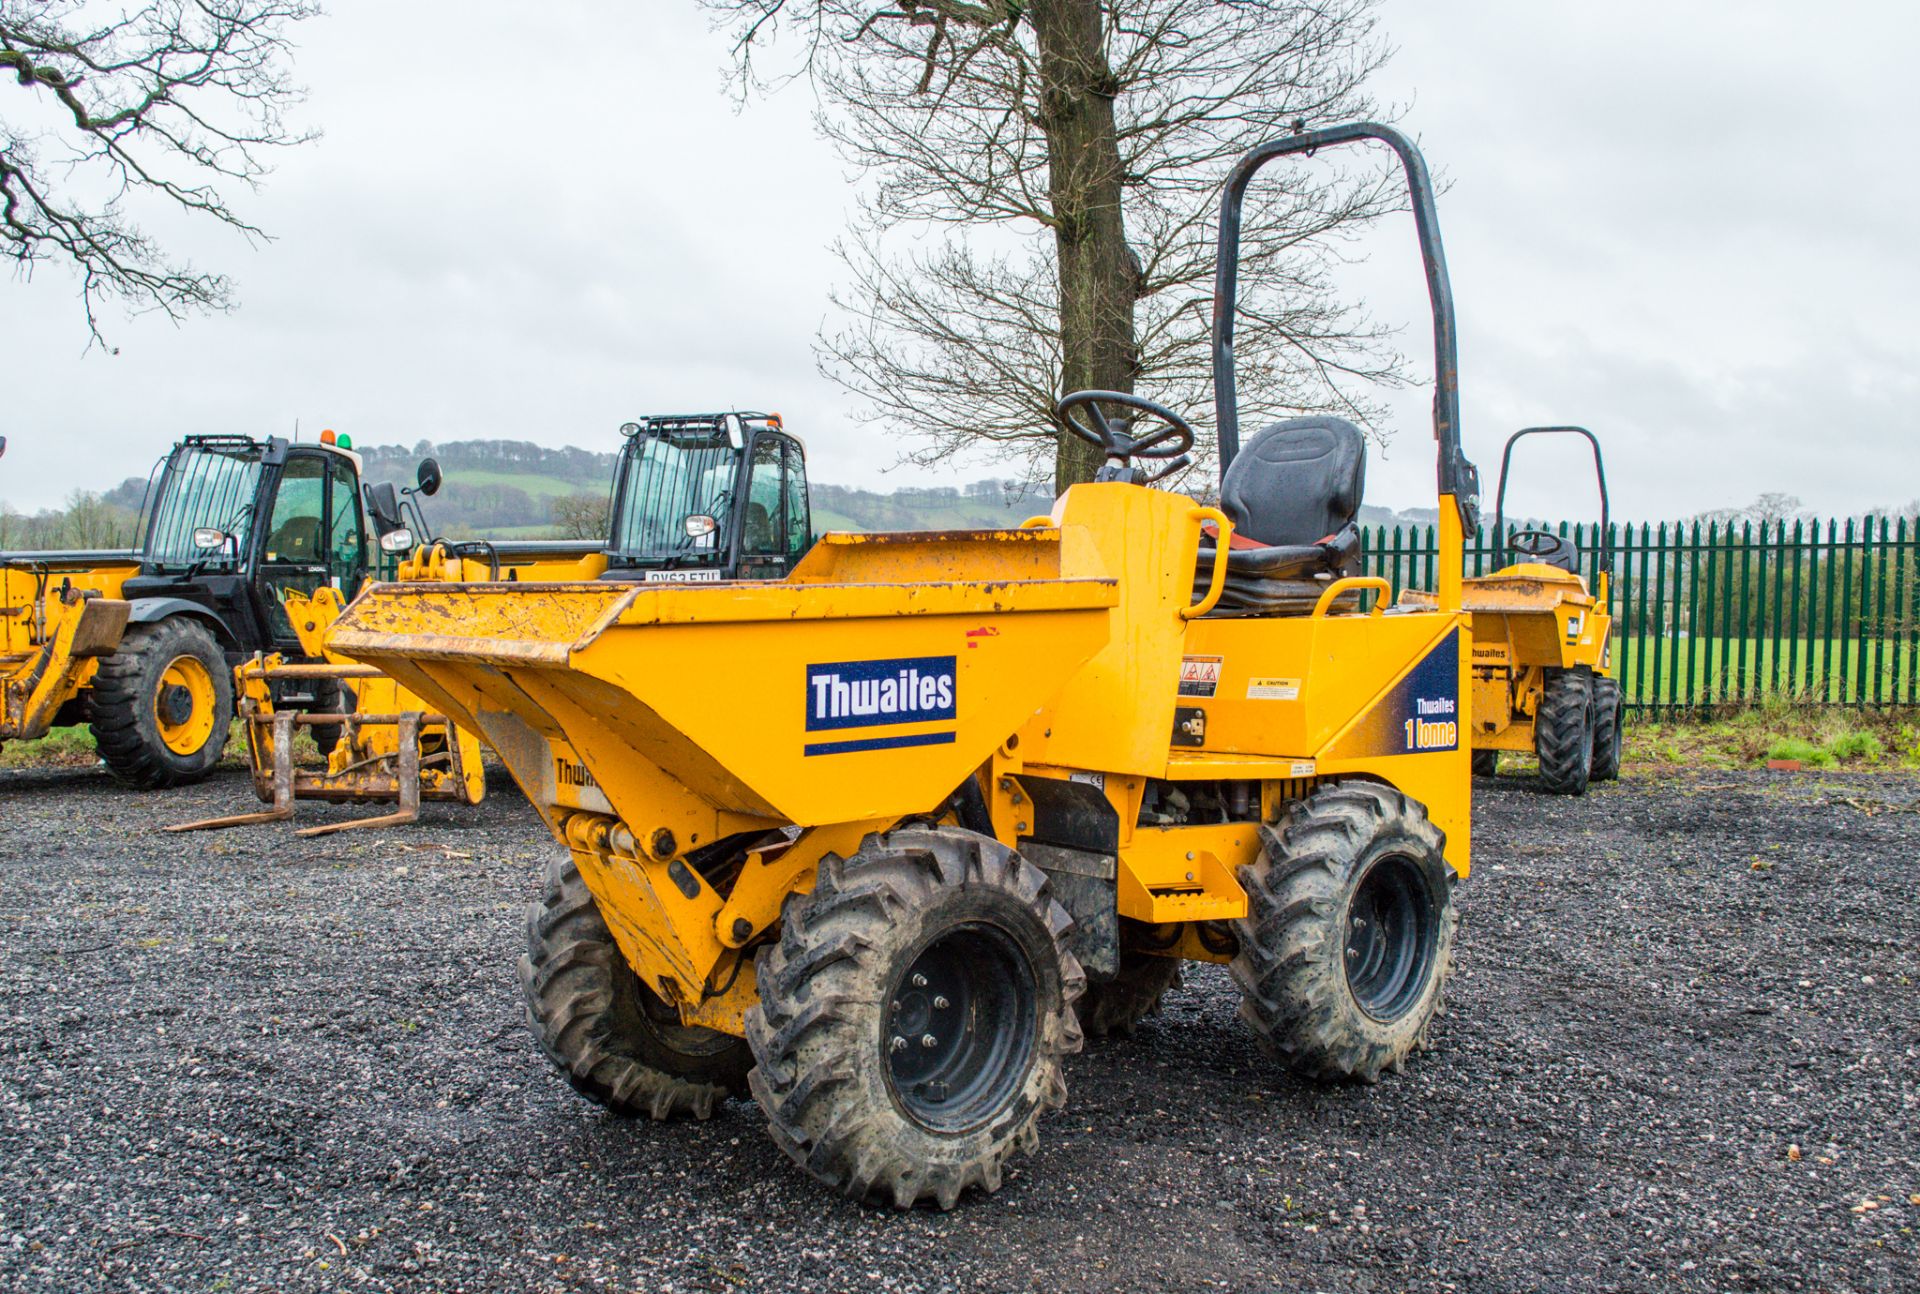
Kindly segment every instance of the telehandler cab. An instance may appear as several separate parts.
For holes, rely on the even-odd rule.
[[[1009,1158],[1036,1147],[1040,1115],[1066,1100],[1061,1058],[1081,1046],[1083,1020],[1111,1026],[1147,1010],[1182,958],[1229,964],[1251,1030],[1276,1060],[1311,1078],[1376,1080],[1424,1044],[1447,977],[1455,926],[1453,889],[1469,867],[1469,754],[1460,728],[1470,647],[1460,585],[1462,538],[1476,525],[1475,472],[1460,451],[1452,310],[1430,183],[1417,148],[1394,128],[1362,123],[1297,135],[1253,150],[1232,172],[1222,204],[1214,354],[1224,509],[1151,487],[1147,464],[1184,455],[1194,431],[1176,412],[1139,397],[1088,390],[1060,401],[1061,423],[1102,447],[1106,466],[1020,529],[826,536],[778,582],[376,584],[342,613],[330,646],[380,667],[488,740],[563,847],[530,914],[520,977],[537,1041],[577,1091],[619,1113],[707,1116],[726,1095],[752,1093],[781,1148],[810,1174],[853,1198],[905,1208],[999,1187]],[[1435,321],[1441,562],[1435,606],[1353,608],[1385,581],[1348,575],[1340,535],[1358,509],[1364,448],[1358,430],[1330,418],[1283,421],[1240,443],[1231,349],[1241,202],[1254,173],[1278,157],[1371,139],[1393,148],[1409,184]]]
[[[1465,579],[1463,600],[1473,619],[1472,765],[1477,775],[1494,776],[1500,750],[1536,753],[1542,787],[1554,793],[1582,794],[1591,782],[1617,779],[1621,753],[1621,689],[1613,674],[1609,506],[1601,450],[1597,438],[1584,427],[1531,427],[1515,432],[1505,443],[1496,497],[1494,573]],[[1581,571],[1583,556],[1572,539],[1549,530],[1527,529],[1507,534],[1504,501],[1513,449],[1522,438],[1539,435],[1582,436],[1591,447],[1601,506],[1592,588]]]
[[[287,594],[357,590],[374,565],[369,541],[404,550],[410,535],[369,532],[363,519],[360,458],[328,432],[322,444],[226,435],[191,435],[180,441],[166,457],[139,549],[0,553],[0,741],[35,739],[57,724],[90,723],[101,758],[118,779],[139,787],[166,787],[202,778],[218,760],[234,713],[233,668],[257,652],[301,653],[299,636],[285,609]],[[339,696],[296,688],[303,702],[318,709],[338,708]]]

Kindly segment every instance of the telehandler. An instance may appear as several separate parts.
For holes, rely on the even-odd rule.
[[[374,567],[373,546],[403,550],[412,537],[401,530],[371,535],[363,519],[360,458],[329,432],[323,444],[227,435],[189,435],[166,457],[140,547],[126,550],[0,553],[0,741],[35,739],[57,724],[90,723],[100,756],[117,779],[141,788],[165,787],[199,780],[218,762],[234,712],[233,667],[250,656],[269,651],[298,656],[301,642],[284,606],[287,594],[356,590]],[[303,682],[285,695],[320,710],[337,709],[341,699]],[[438,481],[438,466],[422,464],[422,480]]]
[[[1496,499],[1494,572],[1464,580],[1464,602],[1473,619],[1471,731],[1475,774],[1495,775],[1499,751],[1532,751],[1538,756],[1541,786],[1553,793],[1583,794],[1591,782],[1617,779],[1621,752],[1621,690],[1613,674],[1609,508],[1601,450],[1597,438],[1584,427],[1531,427],[1515,432],[1505,444]],[[1583,437],[1592,448],[1600,501],[1599,548],[1591,590],[1581,569],[1582,555],[1572,539],[1545,529],[1522,529],[1509,536],[1504,520],[1504,499],[1514,446],[1526,436],[1567,435]]]
[[[586,582],[373,585],[343,612],[329,646],[385,670],[491,744],[563,847],[531,911],[520,977],[537,1041],[577,1091],[617,1112],[706,1116],[726,1095],[752,1093],[781,1148],[811,1175],[853,1198],[904,1208],[998,1188],[1010,1157],[1036,1147],[1040,1116],[1065,1102],[1062,1057],[1080,1047],[1088,994],[1146,1002],[1182,958],[1229,964],[1248,1027],[1277,1061],[1313,1079],[1374,1081],[1424,1045],[1447,978],[1455,925],[1453,889],[1469,867],[1469,755],[1462,727],[1470,644],[1460,584],[1462,538],[1477,525],[1476,473],[1460,450],[1453,317],[1430,180],[1414,143],[1391,127],[1362,123],[1301,134],[1256,148],[1234,168],[1222,202],[1213,350],[1224,509],[1151,487],[1153,466],[1183,457],[1195,433],[1177,412],[1135,395],[1083,390],[1059,402],[1061,425],[1101,446],[1106,465],[1020,529],[825,536],[779,582],[682,584]],[[1384,593],[1385,581],[1342,574],[1365,458],[1360,432],[1333,418],[1282,421],[1239,443],[1232,346],[1241,202],[1253,175],[1275,158],[1363,140],[1385,141],[1406,171],[1435,320],[1442,571],[1434,607],[1356,609],[1354,595]]]

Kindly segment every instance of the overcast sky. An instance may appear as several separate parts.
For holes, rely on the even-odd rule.
[[[302,27],[297,75],[312,91],[300,118],[326,137],[284,157],[265,188],[239,205],[276,240],[257,249],[205,226],[156,224],[202,266],[231,272],[242,304],[231,316],[105,321],[118,355],[89,350],[72,280],[56,269],[0,286],[0,361],[5,370],[0,499],[28,511],[144,471],[176,435],[197,431],[308,434],[330,425],[369,443],[502,437],[612,449],[620,421],[644,412],[774,408],[807,440],[816,480],[889,486],[933,479],[911,468],[887,473],[897,447],[847,418],[850,399],[816,373],[810,347],[840,269],[826,249],[848,215],[848,174],[812,132],[804,86],[736,111],[721,88],[725,45],[691,4],[545,4],[532,31],[525,5],[330,0],[328,17]],[[1906,130],[1920,112],[1920,7],[1897,4],[1686,3],[1542,4],[1537,0],[1387,1],[1381,15],[1398,54],[1378,82],[1449,185],[1440,207],[1461,321],[1466,440],[1491,492],[1503,436],[1528,422],[1583,422],[1604,437],[1617,518],[1677,517],[1784,489],[1822,512],[1903,503],[1920,495],[1914,423],[1920,406],[1920,174]],[[1346,280],[1425,368],[1428,338],[1410,224],[1393,223]],[[1433,463],[1424,387],[1397,395],[1396,439],[1370,467],[1370,503],[1431,507]],[[1515,490],[1521,510],[1575,517],[1592,497],[1561,456],[1540,452]]]

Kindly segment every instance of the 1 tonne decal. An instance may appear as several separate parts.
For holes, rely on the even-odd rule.
[[[956,715],[957,680],[955,656],[943,656],[809,664],[806,675],[806,730],[814,731],[952,721]],[[956,736],[950,725],[942,730],[808,743],[804,753],[809,756],[927,745],[952,744]]]
[[[1336,745],[1330,755],[1347,758],[1426,753],[1459,749],[1460,723],[1458,696],[1459,643],[1457,630],[1448,632]]]

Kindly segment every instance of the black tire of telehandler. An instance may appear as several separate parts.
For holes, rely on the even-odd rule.
[[[210,629],[188,616],[178,615],[153,623],[128,627],[116,651],[102,660],[90,688],[91,729],[97,750],[110,773],[121,782],[140,789],[161,789],[200,781],[216,765],[228,741],[234,710],[232,671]],[[156,709],[161,681],[171,664],[185,655],[194,658],[207,672],[214,692],[211,730],[201,748],[187,755],[171,750],[161,735]]]
[[[1085,986],[1084,974],[1065,942],[1072,918],[1052,896],[1045,874],[993,839],[952,827],[870,834],[851,858],[826,857],[810,894],[788,902],[778,943],[761,949],[756,963],[759,1002],[747,1011],[746,1030],[757,1064],[749,1079],[777,1145],[815,1178],[857,1201],[903,1209],[925,1202],[950,1210],[969,1186],[995,1192],[1010,1157],[1036,1149],[1040,1116],[1066,1100],[1062,1058],[1083,1045],[1074,1007]],[[898,1027],[911,1034],[929,1010],[966,1023],[951,1047],[936,1041],[936,1056],[985,1057],[977,1069],[939,1070],[939,1094],[931,1077],[903,1091],[895,1067],[915,1061]],[[927,980],[912,977],[938,963],[959,969],[967,1001],[925,996]],[[937,1127],[929,1109],[948,1098],[947,1075],[959,1086],[948,1128]]]
[[[617,1114],[662,1119],[689,1114],[704,1121],[727,1094],[744,1094],[751,1056],[744,1041],[720,1032],[681,1024],[677,1012],[648,988],[628,965],[570,855],[550,862],[544,874],[541,898],[529,907],[527,919],[528,951],[517,964],[530,1026],[540,1046],[577,1092]]]
[[[1421,806],[1389,787],[1368,781],[1324,784],[1294,806],[1276,829],[1262,827],[1263,853],[1240,871],[1249,899],[1249,915],[1236,923],[1240,950],[1229,968],[1242,993],[1241,1015],[1267,1053],[1296,1073],[1315,1080],[1377,1082],[1384,1071],[1400,1072],[1411,1052],[1427,1047],[1432,1018],[1442,1010],[1457,922],[1452,896],[1455,875],[1443,857],[1444,838]],[[1377,985],[1366,974],[1371,959],[1362,957],[1360,987],[1354,981],[1356,931],[1356,898],[1378,917],[1368,898],[1406,895],[1401,928],[1409,933],[1404,971]],[[1360,994],[1372,989],[1371,1010]]]
[[[1543,789],[1556,794],[1584,795],[1590,780],[1595,754],[1595,740],[1592,677],[1584,668],[1548,671],[1535,721],[1535,746]]]
[[[1590,781],[1613,781],[1618,779],[1622,754],[1621,695],[1620,685],[1617,679],[1597,675],[1592,682],[1594,705],[1594,745],[1590,773]]]
[[[1104,982],[1090,981],[1076,1008],[1082,1032],[1089,1037],[1132,1037],[1142,1019],[1157,1013],[1164,993],[1181,983],[1180,958],[1152,955],[1128,950],[1121,953],[1118,974]]]
[[[312,713],[345,715],[351,712],[356,702],[353,693],[339,679],[316,679],[313,690]],[[344,724],[314,724],[307,728],[322,757],[330,756],[344,732]]]
[[[1474,750],[1471,757],[1471,772],[1474,777],[1492,777],[1497,775],[1498,763],[1498,750]]]

